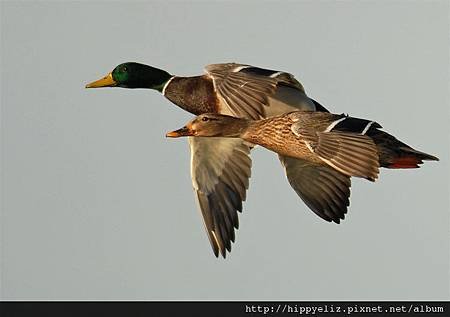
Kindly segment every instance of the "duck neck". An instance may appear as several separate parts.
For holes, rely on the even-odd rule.
[[[243,138],[243,137],[246,133],[250,125],[250,121],[246,119],[238,118],[234,118],[231,122],[227,123],[226,127],[222,129],[221,130],[219,135],[217,135],[218,137],[239,138]]]
[[[161,92],[163,88],[174,76],[165,71],[148,65],[140,64],[135,64],[139,66],[135,68],[133,72],[133,76],[130,76],[124,86],[124,87],[129,88],[147,88],[156,90]]]

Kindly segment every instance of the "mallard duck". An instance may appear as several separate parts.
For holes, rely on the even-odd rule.
[[[303,175],[311,175],[307,181],[300,182],[296,188],[300,188],[298,193],[309,207],[322,218],[328,221],[342,219],[346,212],[349,205],[350,187],[350,177],[359,177],[374,181],[378,178],[380,163],[380,156],[385,154],[380,152],[375,141],[368,133],[370,129],[380,131],[381,126],[376,122],[352,117],[324,112],[298,111],[256,121],[212,113],[199,115],[187,124],[183,128],[167,133],[166,137],[180,137],[184,136],[203,137],[220,137],[239,138],[252,144],[260,145],[283,156],[300,159],[303,163]],[[439,160],[434,156],[408,148],[422,157],[426,156],[428,160]],[[396,139],[385,132],[383,134],[392,139]]]
[[[301,83],[287,72],[265,69],[249,65],[232,63],[214,64],[206,66],[204,75],[189,77],[174,76],[163,70],[139,63],[130,62],[121,64],[103,78],[86,85],[87,88],[112,87],[155,89],[168,99],[183,109],[196,115],[204,113],[215,113],[256,120],[299,110],[329,112],[322,105],[307,96]],[[235,239],[234,228],[238,229],[238,220],[237,211],[242,211],[242,203],[245,199],[251,173],[250,144],[240,139],[226,138],[189,138],[191,153],[191,177],[206,229],[214,253],[217,257],[220,252],[224,258]],[[415,168],[425,159],[434,159],[419,153],[382,131],[369,128],[365,135],[371,136],[378,149],[380,166],[390,168]],[[303,159],[298,159],[279,154],[279,158],[284,167],[289,183],[304,201],[316,201],[321,199],[318,193],[321,189],[310,186],[320,177],[319,172],[310,168]],[[344,213],[338,216],[321,218],[338,223],[344,218]],[[324,215],[319,203],[311,207],[316,214]]]

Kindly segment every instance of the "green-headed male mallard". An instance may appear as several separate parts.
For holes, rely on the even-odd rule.
[[[100,80],[88,84],[86,88],[111,87],[154,89],[162,93],[166,98],[187,111],[197,115],[204,113],[217,113],[255,120],[300,110],[328,112],[325,108],[307,96],[302,85],[289,73],[241,64],[229,63],[207,65],[205,75],[190,77],[174,76],[163,70],[146,65],[132,62],[118,65],[113,71]],[[191,150],[191,173],[193,185],[211,245],[216,256],[220,253],[225,257],[226,250],[230,251],[235,238],[234,228],[238,229],[238,220],[237,211],[242,211],[242,203],[245,199],[251,170],[251,160],[249,156],[251,145],[241,139],[225,138],[190,138],[189,142]],[[432,157],[416,151],[382,131],[375,129],[368,129],[365,134],[372,137],[379,151],[380,166],[391,168],[412,168]],[[321,200],[320,187],[315,187],[318,174],[306,166],[304,160],[283,155],[279,155],[290,184],[304,201]],[[335,216],[322,218],[338,223],[344,218],[344,213]],[[324,214],[320,204],[315,204],[312,208],[316,214]]]
[[[380,157],[385,153],[380,153],[375,141],[367,132],[371,129],[381,132],[381,126],[377,122],[350,117],[346,115],[338,115],[325,112],[297,111],[261,120],[251,120],[213,113],[200,115],[178,130],[167,133],[168,137],[192,136],[197,137],[220,137],[239,138],[250,143],[260,145],[281,155],[299,159],[303,162],[303,173],[309,173],[308,182],[301,182],[294,188],[299,189],[298,193],[312,210],[325,220],[330,221],[343,217],[349,205],[350,185],[350,176],[365,178],[374,182],[378,177],[380,162]],[[418,155],[422,155],[431,160],[439,160],[435,156],[416,151]],[[384,132],[390,138],[396,138]],[[312,189],[312,193],[304,195],[310,191]]]

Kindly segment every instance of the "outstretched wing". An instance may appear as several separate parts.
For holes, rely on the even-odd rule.
[[[248,65],[232,63],[227,63],[223,64],[212,64],[205,67],[207,75],[212,79],[216,93],[220,101],[220,107],[219,112],[225,114],[252,119],[259,119],[268,116],[275,112],[281,113],[295,110],[297,104],[301,105],[304,103],[308,104],[307,108],[315,109],[314,103],[305,95],[303,87],[291,74],[285,72],[260,68]],[[282,99],[289,99],[289,103],[284,103]]]
[[[351,184],[350,177],[339,172],[331,167],[324,165],[315,164],[308,161],[279,155],[280,160],[285,168],[287,178],[291,186],[310,209],[320,217],[327,221],[332,221],[339,223],[344,217],[347,212],[347,208],[349,204],[350,188]]]
[[[235,231],[239,225],[237,211],[242,212],[242,203],[245,199],[251,173],[250,149],[241,139],[189,137],[189,141],[191,152],[191,172],[192,182],[203,220],[214,254],[218,257],[219,251],[225,259],[226,250],[231,251],[231,244],[235,239]]]

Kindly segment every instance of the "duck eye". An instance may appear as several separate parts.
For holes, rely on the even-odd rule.
[[[123,67],[122,71],[123,69],[123,72],[125,72],[127,71],[127,67],[125,67],[127,66]]]
[[[209,121],[209,118],[208,117],[204,117],[203,116],[202,121],[205,122]]]

